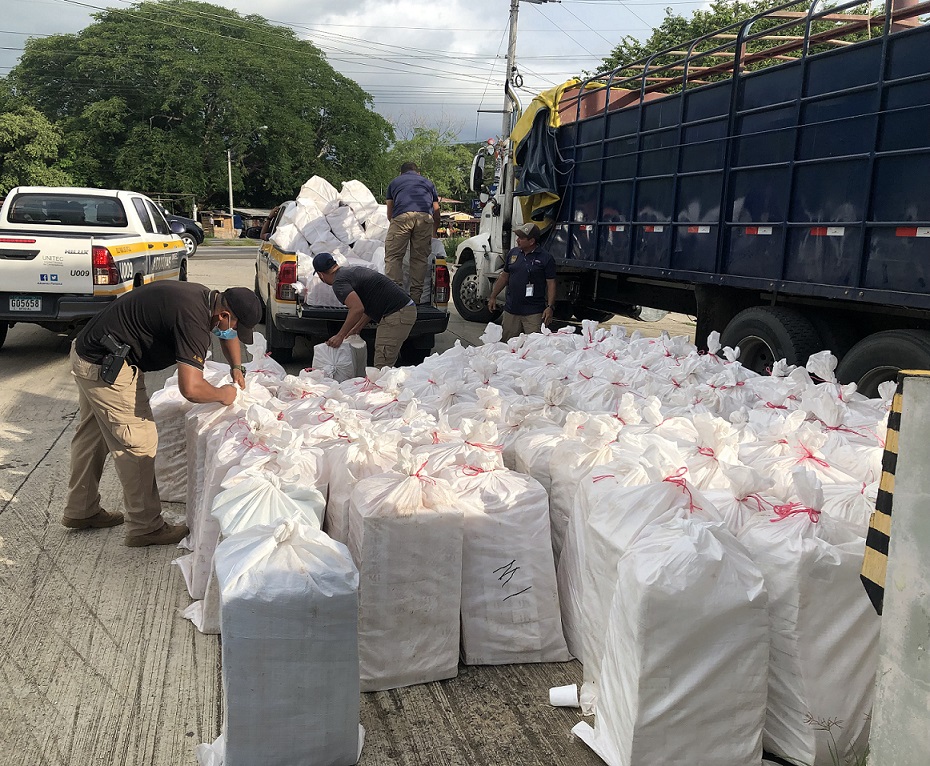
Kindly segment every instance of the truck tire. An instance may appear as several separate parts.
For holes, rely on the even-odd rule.
[[[920,330],[891,330],[872,334],[855,344],[839,363],[836,372],[838,380],[844,383],[855,382],[860,393],[873,398],[878,396],[878,387],[883,382],[896,380],[898,372],[903,369],[930,369],[930,331]]]
[[[452,282],[452,292],[453,302],[459,315],[467,321],[482,323],[488,323],[498,318],[502,312],[491,312],[484,301],[478,295],[478,281],[476,263],[472,260],[460,264],[456,269]]]
[[[9,324],[5,322],[0,322],[0,349],[4,345],[7,335],[9,327]]]
[[[821,339],[808,318],[798,310],[782,307],[752,307],[737,314],[727,325],[720,337],[722,346],[740,347],[739,361],[746,367],[760,374],[769,373],[774,362],[783,359],[790,365],[804,365],[810,355],[824,348]]]

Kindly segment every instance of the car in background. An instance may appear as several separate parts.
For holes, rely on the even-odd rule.
[[[204,232],[202,226],[195,220],[181,216],[176,215],[163,208],[164,215],[169,224],[176,222],[180,224],[184,227],[184,231],[179,235],[184,243],[188,257],[193,256],[198,248],[204,241]]]

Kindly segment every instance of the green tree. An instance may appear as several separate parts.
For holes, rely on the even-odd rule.
[[[96,13],[94,22],[79,33],[31,40],[9,79],[16,97],[30,103],[60,127],[75,180],[90,185],[192,195],[202,203],[222,205],[226,197],[227,149],[232,153],[235,197],[240,204],[268,206],[293,195],[305,180],[316,173],[335,183],[354,177],[369,183],[377,178],[375,169],[393,134],[389,123],[373,111],[371,97],[354,82],[335,71],[314,43],[299,39],[292,30],[273,25],[258,15],[246,15],[195,0],[160,0]]]
[[[383,158],[382,166],[382,185],[385,191],[389,181],[398,174],[401,164],[408,161],[415,162],[423,175],[433,181],[440,196],[462,200],[471,195],[467,188],[468,176],[475,151],[470,144],[458,144],[455,131],[447,129],[418,126],[411,128],[407,137],[397,140]],[[373,189],[377,194],[379,189]]]
[[[59,165],[59,149],[62,134],[37,110],[28,106],[21,106],[13,110],[0,113],[0,198],[12,188],[21,185],[71,185],[72,179]]]

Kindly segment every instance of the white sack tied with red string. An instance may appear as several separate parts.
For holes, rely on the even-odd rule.
[[[557,564],[561,553],[565,535],[578,486],[582,478],[595,466],[606,464],[622,450],[616,442],[619,428],[617,421],[605,416],[593,416],[587,420],[580,434],[580,439],[556,443],[551,453],[549,469],[551,480],[550,503],[550,522],[553,552]]]
[[[501,467],[495,457],[479,450],[470,450],[468,464],[452,466],[440,472],[439,477],[448,481],[463,511],[464,535],[462,562],[462,591],[461,602],[462,650],[465,663],[471,665],[488,665],[566,661],[570,658],[562,632],[555,572],[551,551],[548,518],[548,499],[544,489],[532,478]]]
[[[588,714],[596,708],[598,694],[597,684],[604,647],[607,621],[616,584],[616,569],[618,560],[646,528],[676,518],[693,518],[712,521],[716,515],[711,503],[685,479],[686,468],[664,478],[643,486],[620,487],[602,502],[590,508],[584,538],[585,564],[582,577],[583,624],[582,635],[582,649],[584,660],[584,683],[582,691],[582,708]]]
[[[463,514],[447,483],[422,473],[427,460],[405,447],[400,450],[399,470],[359,481],[350,498],[348,546],[360,572],[359,603],[359,667],[362,691],[378,691],[451,678],[457,675],[459,652],[463,530]]]
[[[812,471],[794,471],[795,492],[801,500],[776,507],[772,513],[758,515],[745,525],[738,536],[763,574],[768,592],[771,630],[768,707],[763,744],[768,751],[794,761],[822,766],[836,763],[830,751],[834,742],[841,762],[854,755],[863,756],[867,745],[876,666],[879,619],[859,581],[866,542],[851,524],[820,512],[823,502],[822,490]]]
[[[594,729],[583,721],[572,730],[610,766],[702,763],[717,766],[746,766],[762,762],[762,728],[765,716],[769,630],[763,577],[741,544],[722,526],[679,517],[647,528],[618,561],[615,586],[606,625],[605,648],[598,678],[599,698]]]
[[[322,764],[348,766],[359,761],[358,596],[358,572],[346,548],[311,526],[288,521],[272,525],[251,527],[222,541],[216,551],[216,570],[222,602],[222,660],[226,741],[224,766],[254,766],[258,764]]]
[[[557,563],[557,579],[563,630],[568,648],[571,654],[584,664],[583,643],[583,574],[587,566],[585,548],[585,530],[591,510],[603,503],[610,502],[618,488],[645,485],[661,478],[648,459],[628,453],[622,453],[607,465],[594,468],[579,484],[560,557]]]

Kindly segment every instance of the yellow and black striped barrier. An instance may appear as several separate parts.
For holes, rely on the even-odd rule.
[[[930,377],[930,371],[902,370],[898,376],[897,386],[888,420],[884,452],[882,462],[882,474],[876,501],[876,509],[871,515],[862,570],[861,579],[869,597],[878,614],[882,614],[891,527],[895,478],[898,455],[898,446],[903,400],[904,380],[909,377]]]

